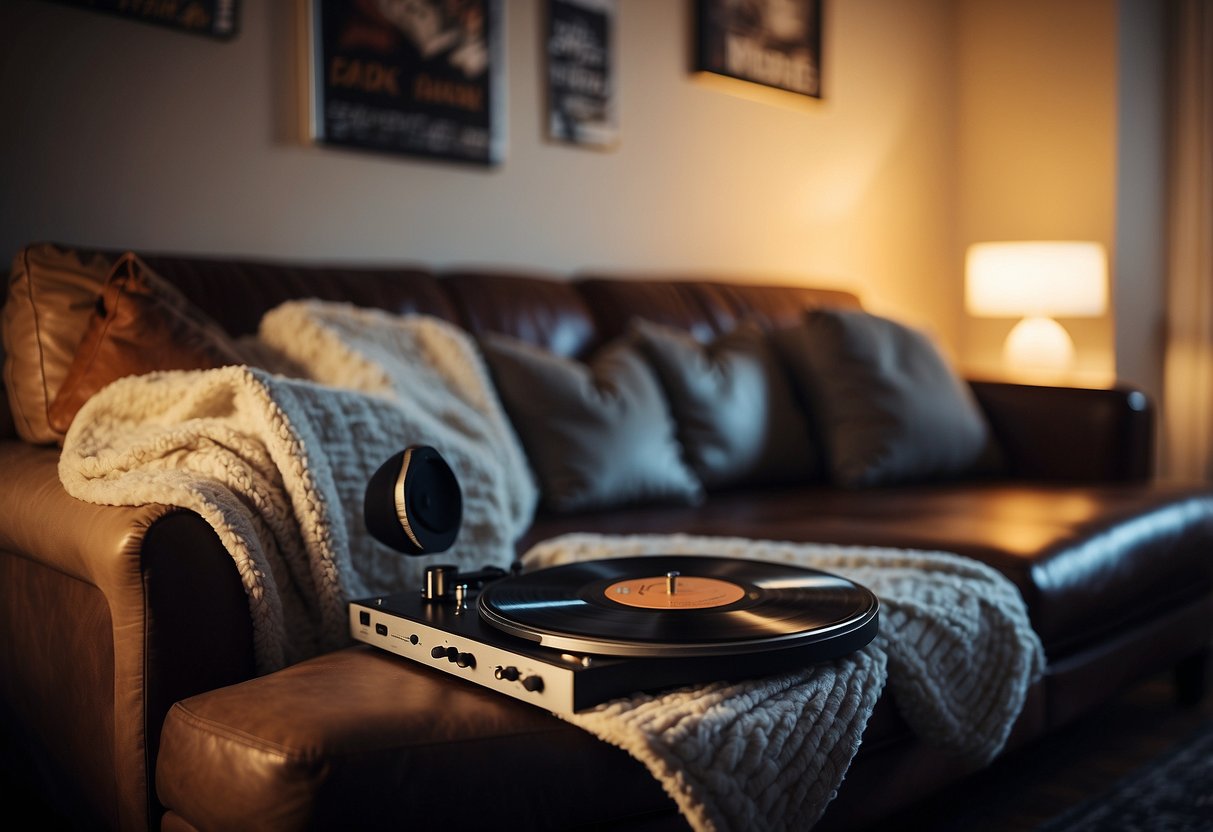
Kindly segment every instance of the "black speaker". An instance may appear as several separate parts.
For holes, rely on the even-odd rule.
[[[367,529],[376,539],[395,550],[410,555],[420,555],[444,551],[454,543],[461,525],[462,513],[462,495],[458,481],[450,467],[436,449],[428,446],[411,446],[389,458],[373,475],[365,491],[364,518]]]

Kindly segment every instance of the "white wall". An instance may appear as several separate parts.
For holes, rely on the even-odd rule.
[[[953,42],[951,0],[836,0],[826,5],[824,101],[782,96],[774,103],[723,92],[690,76],[691,5],[690,0],[620,0],[621,145],[607,153],[549,144],[542,134],[538,0],[508,0],[509,149],[505,163],[493,169],[307,146],[298,139],[297,8],[291,0],[244,0],[241,36],[226,43],[39,0],[2,0],[0,9],[0,182],[0,258],[29,240],[51,239],[78,244],[291,258],[480,263],[543,269],[710,272],[782,281],[803,278],[859,290],[874,308],[928,326],[954,344],[960,315],[953,237]]]

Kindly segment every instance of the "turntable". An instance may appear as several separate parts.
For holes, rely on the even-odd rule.
[[[352,638],[557,713],[574,713],[620,696],[692,684],[765,675],[834,659],[865,646],[877,634],[879,601],[868,589],[845,578],[822,571],[786,564],[711,556],[653,554],[573,563],[526,572],[491,568],[466,573],[451,565],[427,566],[421,590],[356,600],[348,606]],[[409,449],[386,462],[367,489],[366,523],[378,539],[410,555],[428,552],[418,541],[428,535],[449,545],[460,517],[458,484],[434,449]],[[383,519],[389,512],[397,519],[395,527]]]

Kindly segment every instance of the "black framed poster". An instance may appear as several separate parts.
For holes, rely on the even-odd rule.
[[[131,0],[54,0],[60,3],[107,13],[221,39],[229,39],[237,35],[239,16],[239,0],[161,0],[157,2],[135,2]]]
[[[821,98],[821,0],[696,0],[697,27],[695,68],[811,97]]]
[[[489,165],[502,161],[505,150],[504,23],[501,0],[310,0],[310,137],[323,144]]]
[[[545,43],[548,136],[553,140],[602,148],[613,146],[618,140],[617,90],[615,80],[614,51],[616,0],[547,0],[547,21]]]

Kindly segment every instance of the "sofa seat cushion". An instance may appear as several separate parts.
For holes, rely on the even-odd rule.
[[[1051,660],[1152,617],[1170,606],[1211,592],[1213,582],[1213,497],[1203,490],[1157,485],[1076,486],[1055,484],[969,482],[868,489],[861,492],[810,486],[715,494],[699,506],[627,508],[601,515],[541,516],[519,545],[521,550],[545,538],[564,533],[651,534],[684,533],[943,551],[974,557],[1004,573],[1023,593],[1033,623]]]
[[[573,828],[600,821],[622,823],[655,816],[669,818],[672,828],[685,828],[675,806],[646,768],[627,753],[546,712],[368,646],[360,645],[313,659],[259,678],[177,702],[165,721],[156,773],[156,792],[166,808],[197,829],[406,828],[460,829],[500,827],[514,829]]]

